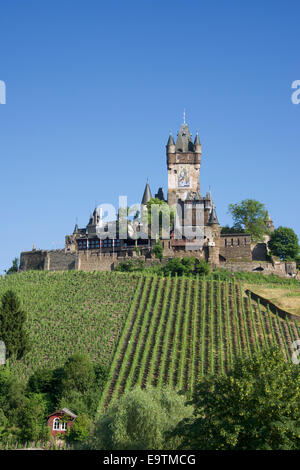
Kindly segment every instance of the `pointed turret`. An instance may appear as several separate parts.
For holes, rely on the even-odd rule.
[[[141,204],[144,205],[145,205],[149,202],[152,197],[151,191],[148,183],[147,181],[145,188]]]
[[[219,225],[219,223],[216,213],[215,207],[213,207],[213,208],[210,215],[208,223],[210,225]]]
[[[194,151],[197,153],[201,153],[202,149],[202,148],[199,137],[198,133],[197,131],[196,136],[194,142]]]
[[[168,153],[175,153],[175,144],[172,134],[170,133],[168,141],[166,146],[167,152]]]

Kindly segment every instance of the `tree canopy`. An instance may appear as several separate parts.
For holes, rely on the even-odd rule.
[[[16,256],[16,258],[14,258],[12,262],[12,266],[7,270],[6,271],[5,270],[6,274],[10,274],[17,273],[19,269],[19,260]]]
[[[113,403],[108,409],[100,418],[95,427],[93,447],[96,449],[113,450],[166,449],[174,449],[180,444],[180,438],[176,437],[172,439],[166,444],[166,434],[170,432],[174,429],[178,422],[184,418],[192,415],[193,409],[189,406],[185,406],[185,398],[169,388],[159,389],[152,387],[148,387],[143,390],[137,387],[125,393],[118,401]]]
[[[7,356],[14,356],[19,360],[29,349],[29,341],[27,333],[25,329],[26,314],[22,309],[19,299],[12,290],[9,290],[4,293],[1,300],[2,300],[0,307],[0,340],[4,341],[6,348]]]
[[[194,418],[182,420],[176,428],[173,434],[182,438],[181,448],[186,449],[217,450],[261,450],[300,449],[300,373],[299,366],[290,362],[286,362],[280,349],[273,348],[257,353],[250,358],[238,359],[232,370],[226,374],[203,378],[197,386],[191,403],[195,406]]]
[[[160,237],[164,235],[162,228],[167,229],[174,224],[175,212],[166,202],[157,198],[151,198],[147,204],[148,222],[148,226],[151,227],[152,232],[156,231],[156,228],[159,230],[158,236]],[[154,227],[153,216],[159,213],[158,222],[159,227]],[[165,226],[163,224],[164,220],[169,221],[169,224]]]
[[[295,259],[298,257],[300,249],[299,245],[299,241],[297,236],[293,229],[286,227],[280,226],[271,234],[268,246],[271,252],[274,256],[278,256],[281,260]]]
[[[264,235],[268,232],[267,225],[267,221],[268,213],[264,205],[258,201],[251,199],[247,199],[238,204],[229,204],[229,211],[233,219],[234,223],[233,229],[237,230],[244,231],[250,234],[253,241],[258,241],[262,240]]]

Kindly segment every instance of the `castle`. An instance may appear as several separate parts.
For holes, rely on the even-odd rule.
[[[275,273],[282,276],[295,275],[294,263],[282,263],[278,261],[267,262],[267,243],[252,244],[250,235],[245,233],[230,233],[222,234],[211,192],[202,197],[200,190],[200,173],[202,153],[202,146],[197,132],[194,141],[184,117],[184,121],[177,135],[176,144],[171,133],[166,146],[166,159],[168,175],[168,191],[166,200],[161,186],[154,198],[166,203],[175,214],[173,224],[168,224],[169,232],[165,237],[160,235],[164,259],[179,256],[193,256],[207,260],[213,268],[221,266],[232,271],[240,270],[249,271],[263,271],[267,273]],[[88,271],[101,270],[113,270],[122,260],[138,258],[149,264],[154,263],[153,246],[157,243],[158,235],[153,235],[144,225],[145,220],[137,217],[128,221],[126,212],[126,228],[125,235],[120,233],[120,218],[113,221],[103,221],[101,208],[95,208],[86,227],[80,229],[76,223],[73,233],[65,237],[65,248],[61,250],[35,250],[21,253],[20,262],[20,270],[38,269],[51,271],[76,269]],[[146,211],[152,196],[148,180],[141,201],[141,212]],[[274,226],[269,219],[269,228]]]

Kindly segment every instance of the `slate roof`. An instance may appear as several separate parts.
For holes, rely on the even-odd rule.
[[[173,145],[175,145],[175,143],[171,133],[170,134],[167,144],[167,147]]]
[[[147,181],[145,188],[142,200],[142,205],[146,205],[150,200],[152,197],[151,191],[148,183]]]
[[[190,132],[187,124],[182,124],[177,137],[176,146],[176,151],[185,153],[190,151],[194,152],[194,145],[192,141],[191,133]]]
[[[213,207],[213,208],[210,215],[209,219],[208,224],[219,224],[219,223],[216,213],[215,207]]]

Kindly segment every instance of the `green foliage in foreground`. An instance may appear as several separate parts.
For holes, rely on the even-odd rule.
[[[251,358],[238,360],[233,368],[225,375],[204,378],[197,386],[191,404],[195,409],[194,413],[195,417],[186,419],[180,422],[172,435],[183,439],[181,448],[186,449],[217,450],[229,449],[246,450],[281,450],[300,449],[300,373],[299,366],[285,362],[281,351],[274,348],[260,353],[255,353]]]
[[[86,355],[77,353],[68,359],[63,367],[54,370],[48,369],[37,370],[29,380],[27,385],[21,383],[8,366],[0,366],[0,444],[9,441],[23,443],[27,441],[49,440],[50,434],[47,424],[47,417],[57,409],[68,408],[79,416],[75,421],[76,425],[67,435],[69,441],[83,442],[88,438],[93,420],[108,374],[107,368],[101,364],[93,364]]]
[[[68,431],[67,435],[67,439],[72,442],[80,442],[82,443],[87,442],[88,438],[89,438],[92,426],[92,421],[88,416],[84,414],[79,414],[81,415],[78,415],[73,425]]]
[[[137,387],[126,393],[116,402],[111,405],[104,415],[102,415],[96,424],[94,434],[92,446],[94,449],[115,450],[166,449],[175,449],[180,444],[181,438],[176,436],[166,444],[165,435],[173,430],[179,421],[192,415],[194,408],[185,405],[185,398],[169,388],[158,389],[150,386],[143,390]]]

